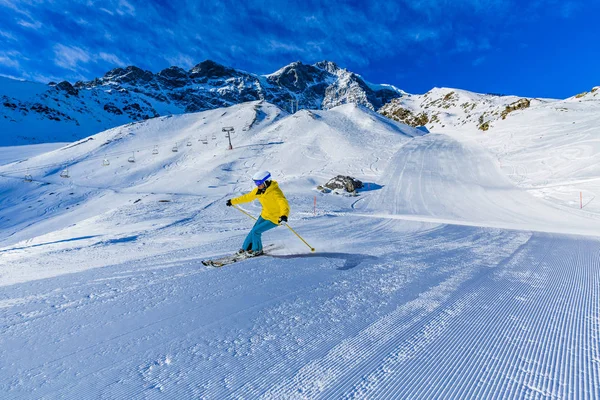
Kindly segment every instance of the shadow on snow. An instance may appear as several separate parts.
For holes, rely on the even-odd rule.
[[[328,258],[339,259],[344,260],[344,264],[340,267],[336,269],[340,270],[348,270],[356,267],[362,263],[368,261],[373,261],[377,260],[377,257],[362,254],[340,253],[326,253],[319,252],[315,253],[303,254],[281,255],[271,255],[271,257],[281,259],[313,258]]]

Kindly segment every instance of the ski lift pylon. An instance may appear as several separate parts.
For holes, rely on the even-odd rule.
[[[178,152],[178,149],[177,142],[173,148],[172,147],[172,152]]]
[[[135,152],[133,152],[131,157],[128,158],[128,162],[133,163],[135,163]]]

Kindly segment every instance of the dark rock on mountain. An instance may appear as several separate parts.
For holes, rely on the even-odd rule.
[[[306,90],[311,86],[323,84],[331,77],[330,73],[317,67],[310,65],[306,65],[298,61],[288,65],[276,73],[267,77],[267,80],[272,84],[286,89],[296,94],[300,94]]]
[[[236,76],[237,73],[235,69],[229,68],[210,60],[206,60],[198,64],[190,70],[190,78],[200,81],[205,81],[209,79],[215,79],[231,77]]]
[[[173,67],[168,68],[161,71],[157,74],[157,78],[160,83],[165,87],[176,88],[185,87],[188,83],[190,78],[187,72],[181,68],[173,66]]]
[[[122,115],[123,113],[120,109],[113,104],[111,103],[109,103],[104,105],[104,110],[110,113],[118,115]]]
[[[75,88],[68,82],[66,81],[62,81],[64,82],[61,82],[55,86],[58,90],[61,90],[71,95],[76,96],[78,95],[79,91]]]

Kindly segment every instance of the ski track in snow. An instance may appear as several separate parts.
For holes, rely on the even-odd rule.
[[[262,258],[217,270],[200,267],[198,258],[181,259],[182,254],[80,273],[78,279],[57,276],[53,285],[40,281],[8,287],[2,302],[2,374],[6,374],[18,360],[20,378],[0,385],[1,390],[16,397],[27,396],[28,388],[36,388],[37,398],[86,398],[86,392],[113,398],[176,398],[188,395],[203,398],[541,398],[597,395],[600,357],[597,339],[599,331],[600,242],[557,235],[531,234],[469,227],[441,226],[424,232],[397,236],[386,247],[370,238],[370,244],[382,253],[361,259],[351,269],[341,269],[345,260],[360,256],[331,253]],[[362,229],[373,229],[377,237],[390,237],[399,227],[389,221],[371,221]],[[25,348],[32,353],[50,347],[51,358],[22,360],[12,348]],[[285,257],[297,257],[294,269],[285,268]],[[29,337],[28,331],[44,331],[41,337]],[[271,286],[266,278],[278,280],[278,287]],[[342,227],[330,226],[331,233],[341,232]],[[359,234],[346,240],[360,242]],[[61,288],[44,293],[43,288]],[[55,371],[63,371],[49,381]]]

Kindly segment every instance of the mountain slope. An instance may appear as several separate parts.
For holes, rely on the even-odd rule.
[[[59,223],[65,212],[72,217],[81,211],[81,219],[88,218],[97,206],[96,213],[101,213],[146,195],[155,199],[160,194],[223,197],[249,188],[249,177],[258,169],[268,169],[279,179],[292,182],[303,190],[311,189],[338,174],[351,174],[368,181],[381,175],[380,168],[407,139],[421,135],[420,131],[391,121],[365,108],[350,104],[327,111],[301,111],[291,116],[269,103],[255,102],[200,113],[158,118],[112,129],[71,144],[60,149],[12,164],[0,166],[0,175],[9,179],[3,189],[2,208],[13,217],[0,221],[3,239],[14,242],[33,235],[27,228],[32,225],[41,235],[53,227],[72,224],[67,217]],[[228,142],[221,130],[222,126],[231,126],[236,129],[232,136],[233,150],[227,150]],[[33,182],[23,185],[25,175],[31,175]]]

